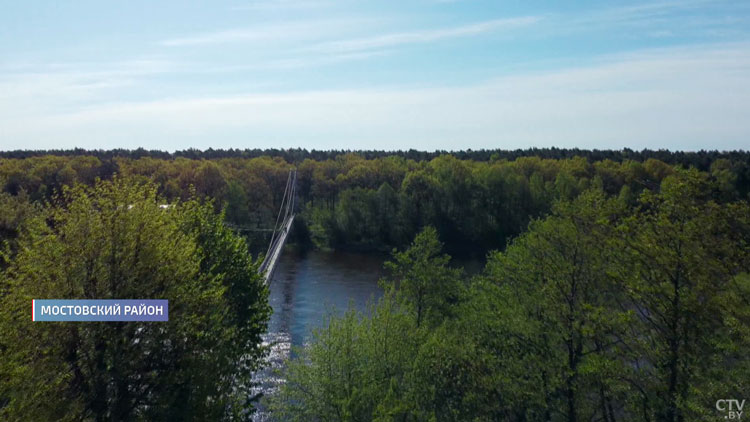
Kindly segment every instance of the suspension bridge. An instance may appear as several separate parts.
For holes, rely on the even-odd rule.
[[[285,244],[293,223],[295,215],[297,171],[294,169],[289,171],[285,189],[278,215],[275,223],[271,240],[263,261],[258,270],[259,274],[264,278],[264,282],[268,283],[271,279],[282,250]]]

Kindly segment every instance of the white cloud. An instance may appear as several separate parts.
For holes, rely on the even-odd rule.
[[[269,93],[200,98],[173,98],[142,102],[117,103],[64,113],[50,113],[45,109],[13,114],[0,113],[0,136],[4,140],[2,148],[101,147],[115,146],[178,149],[189,147],[269,147],[422,149],[507,148],[546,146],[602,148],[747,148],[750,128],[746,115],[750,107],[750,43],[651,50],[602,58],[596,65],[553,71],[505,76],[479,84],[425,89],[392,88]]]
[[[99,100],[108,94],[120,94],[124,90],[137,85],[142,78],[170,72],[176,69],[176,65],[169,61],[151,58],[103,63],[89,62],[40,64],[36,63],[27,63],[5,66],[4,71],[0,71],[0,113],[11,119],[26,110],[39,112],[43,110],[50,112],[58,112],[63,109],[70,109],[72,105]]]
[[[507,30],[533,25],[539,21],[542,17],[532,16],[519,17],[482,21],[454,27],[390,33],[353,38],[324,40],[333,37],[340,37],[343,32],[361,32],[373,23],[373,19],[350,18],[346,19],[317,21],[313,20],[264,24],[249,28],[240,28],[209,32],[182,37],[160,40],[159,45],[170,47],[199,46],[240,42],[262,44],[290,41],[309,43],[316,42],[318,43],[299,48],[297,52],[332,53],[345,53],[385,48],[408,44],[428,43],[446,39],[472,36],[496,31]]]
[[[341,19],[288,21],[260,24],[252,27],[213,31],[181,37],[166,39],[159,42],[161,46],[174,47],[195,46],[221,44],[242,42],[249,43],[260,43],[288,41],[315,40],[328,35],[336,34],[344,30],[361,27],[366,23],[365,19]]]
[[[491,20],[459,26],[446,28],[394,33],[360,38],[324,42],[310,48],[311,51],[328,52],[345,52],[375,49],[390,47],[407,44],[427,43],[446,39],[476,35],[493,31],[512,29],[531,25],[539,21],[541,17],[531,16]]]
[[[328,66],[347,62],[364,60],[389,54],[384,50],[382,51],[371,51],[321,55],[304,55],[295,57],[283,58],[273,58],[246,64],[215,65],[195,63],[186,68],[185,72],[190,73],[203,73],[207,74],[218,73],[227,73],[251,71],[277,70],[310,69],[323,66]]]

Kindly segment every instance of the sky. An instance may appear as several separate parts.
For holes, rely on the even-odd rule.
[[[612,1],[357,0],[107,1],[0,1],[0,150],[85,148],[89,149],[142,148],[172,151],[185,149],[269,148],[417,150],[508,149],[540,147],[615,149],[725,150],[750,149],[750,1],[703,0],[634,2]]]

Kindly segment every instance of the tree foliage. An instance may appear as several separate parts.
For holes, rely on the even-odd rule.
[[[743,397],[749,388],[750,290],[750,163],[747,152],[531,150],[525,151],[404,152],[271,150],[183,151],[172,154],[142,151],[11,152],[0,160],[0,235],[3,240],[0,342],[0,412],[13,417],[55,418],[60,407],[75,418],[210,419],[243,415],[246,381],[262,352],[259,336],[269,311],[245,243],[228,230],[216,212],[223,209],[229,225],[247,233],[273,225],[289,169],[297,167],[299,204],[294,237],[319,247],[393,251],[384,298],[367,312],[332,317],[287,369],[287,382],[271,403],[281,420],[467,421],[698,421],[716,417],[713,404],[718,398]],[[68,297],[134,297],[139,292],[168,297],[179,319],[166,325],[31,324],[27,318],[28,300],[61,293]],[[469,280],[445,255],[487,255],[485,270]],[[179,205],[160,209],[163,200]]]
[[[246,412],[250,372],[258,367],[263,351],[259,343],[269,314],[266,289],[256,272],[257,264],[250,259],[245,243],[222,224],[222,216],[214,214],[212,207],[194,200],[163,208],[154,184],[141,184],[118,178],[110,182],[97,182],[93,188],[79,185],[67,189],[48,208],[30,220],[18,241],[18,252],[2,274],[0,316],[0,397],[5,399],[0,415],[10,420],[214,420],[240,416]],[[168,298],[171,318],[165,323],[112,322],[48,323],[30,322],[29,307],[32,298],[84,299]]]
[[[394,253],[386,297],[367,314],[348,313],[317,332],[309,347],[288,367],[288,382],[274,402],[281,415],[299,420],[458,421],[698,421],[720,416],[713,405],[721,397],[742,397],[749,387],[748,328],[750,206],[746,201],[717,202],[715,180],[698,171],[668,170],[657,190],[642,193],[635,204],[620,195],[608,195],[600,182],[569,200],[559,199],[548,218],[537,219],[503,251],[490,253],[485,270],[464,288],[461,273],[448,267],[434,228],[422,231],[407,250]],[[374,355],[386,346],[388,352]]]
[[[662,180],[678,169],[692,167],[706,173],[715,183],[713,196],[719,203],[746,199],[750,189],[750,155],[741,151],[732,152],[604,151],[530,149],[523,151],[392,152],[275,150],[181,151],[173,154],[150,151],[51,151],[47,156],[42,153],[6,152],[0,162],[0,189],[14,196],[24,192],[33,201],[49,200],[64,187],[77,183],[92,185],[97,178],[110,179],[116,174],[156,183],[159,194],[170,200],[190,198],[193,193],[213,199],[216,210],[225,208],[228,221],[247,235],[253,230],[272,227],[280,204],[289,168],[297,167],[300,213],[312,240],[320,247],[388,251],[394,247],[405,248],[422,228],[429,225],[436,228],[449,254],[483,256],[488,250],[504,248],[507,242],[523,232],[531,220],[549,214],[555,201],[573,199],[588,188],[599,187],[608,195],[621,195],[633,205],[643,190],[657,190]]]

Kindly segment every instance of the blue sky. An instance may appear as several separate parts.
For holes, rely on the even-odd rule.
[[[573,1],[569,2],[450,0],[361,1],[300,0],[174,1],[107,1],[27,2],[2,0],[0,11],[0,149],[115,148],[181,149],[299,147],[311,149],[462,149],[535,147],[713,149],[748,149],[750,145],[750,2],[697,0],[638,2]]]

